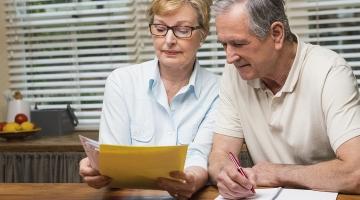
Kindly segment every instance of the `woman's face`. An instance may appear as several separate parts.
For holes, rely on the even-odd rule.
[[[153,43],[157,57],[158,57],[161,68],[182,69],[192,68],[195,60],[197,51],[200,46],[201,40],[201,33],[200,29],[193,30],[190,38],[179,38],[174,35],[173,31],[169,29],[165,36],[156,36],[152,35]],[[183,26],[194,27],[199,26],[197,18],[196,10],[186,3],[185,5],[174,12],[166,15],[155,15],[153,24],[158,24],[165,25],[169,27],[178,26]]]

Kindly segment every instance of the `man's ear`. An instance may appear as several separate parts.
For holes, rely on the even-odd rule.
[[[284,25],[280,22],[273,22],[270,29],[270,34],[274,42],[275,48],[276,49],[280,49],[282,48],[284,43],[285,37]]]

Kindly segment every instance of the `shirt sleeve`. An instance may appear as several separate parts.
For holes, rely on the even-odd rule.
[[[100,122],[99,135],[99,142],[106,144],[113,144],[128,145],[131,143],[129,123],[130,125],[128,112],[125,100],[123,96],[124,92],[116,80],[115,74],[111,74],[108,78],[106,82],[102,111]]]
[[[348,140],[359,135],[360,135],[360,108],[359,91],[357,87],[357,83],[351,69],[342,58],[338,58],[328,74],[324,85],[322,97],[322,102],[327,128],[328,135],[332,147],[335,152],[339,146]]]
[[[213,101],[209,107],[209,109],[205,116],[202,122],[192,143],[190,143],[188,148],[187,155],[185,163],[185,168],[189,167],[190,166],[198,166],[204,168],[206,171],[208,167],[208,157],[211,150],[212,144],[213,131],[215,120],[215,110],[217,106],[218,102],[218,95],[216,95],[216,97]]]
[[[236,94],[239,94],[234,91],[234,85],[239,84],[237,80],[238,80],[238,73],[232,65],[226,65],[224,71],[221,81],[220,88],[219,101],[219,105],[217,110],[216,117],[215,133],[217,133],[240,138],[244,138],[243,131],[241,124],[240,118],[238,113],[240,108],[237,107]]]

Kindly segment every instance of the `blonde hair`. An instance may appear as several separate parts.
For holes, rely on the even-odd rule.
[[[148,10],[148,16],[150,20],[150,23],[153,23],[154,17],[154,15],[165,15],[174,11],[182,7],[183,5],[188,4],[195,9],[197,13],[199,26],[203,29],[202,30],[203,38],[204,40],[209,32],[210,22],[210,7],[212,3],[212,0],[152,0],[152,2]]]

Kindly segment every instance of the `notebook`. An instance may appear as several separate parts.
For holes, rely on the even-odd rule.
[[[288,199],[295,200],[305,200],[303,199],[310,200],[336,200],[338,193],[330,192],[323,192],[311,190],[295,189],[291,189],[283,188],[277,187],[279,188],[273,188],[255,189],[256,193],[254,196],[246,198],[246,199],[257,200],[290,200]],[[227,200],[220,195],[214,200]]]

